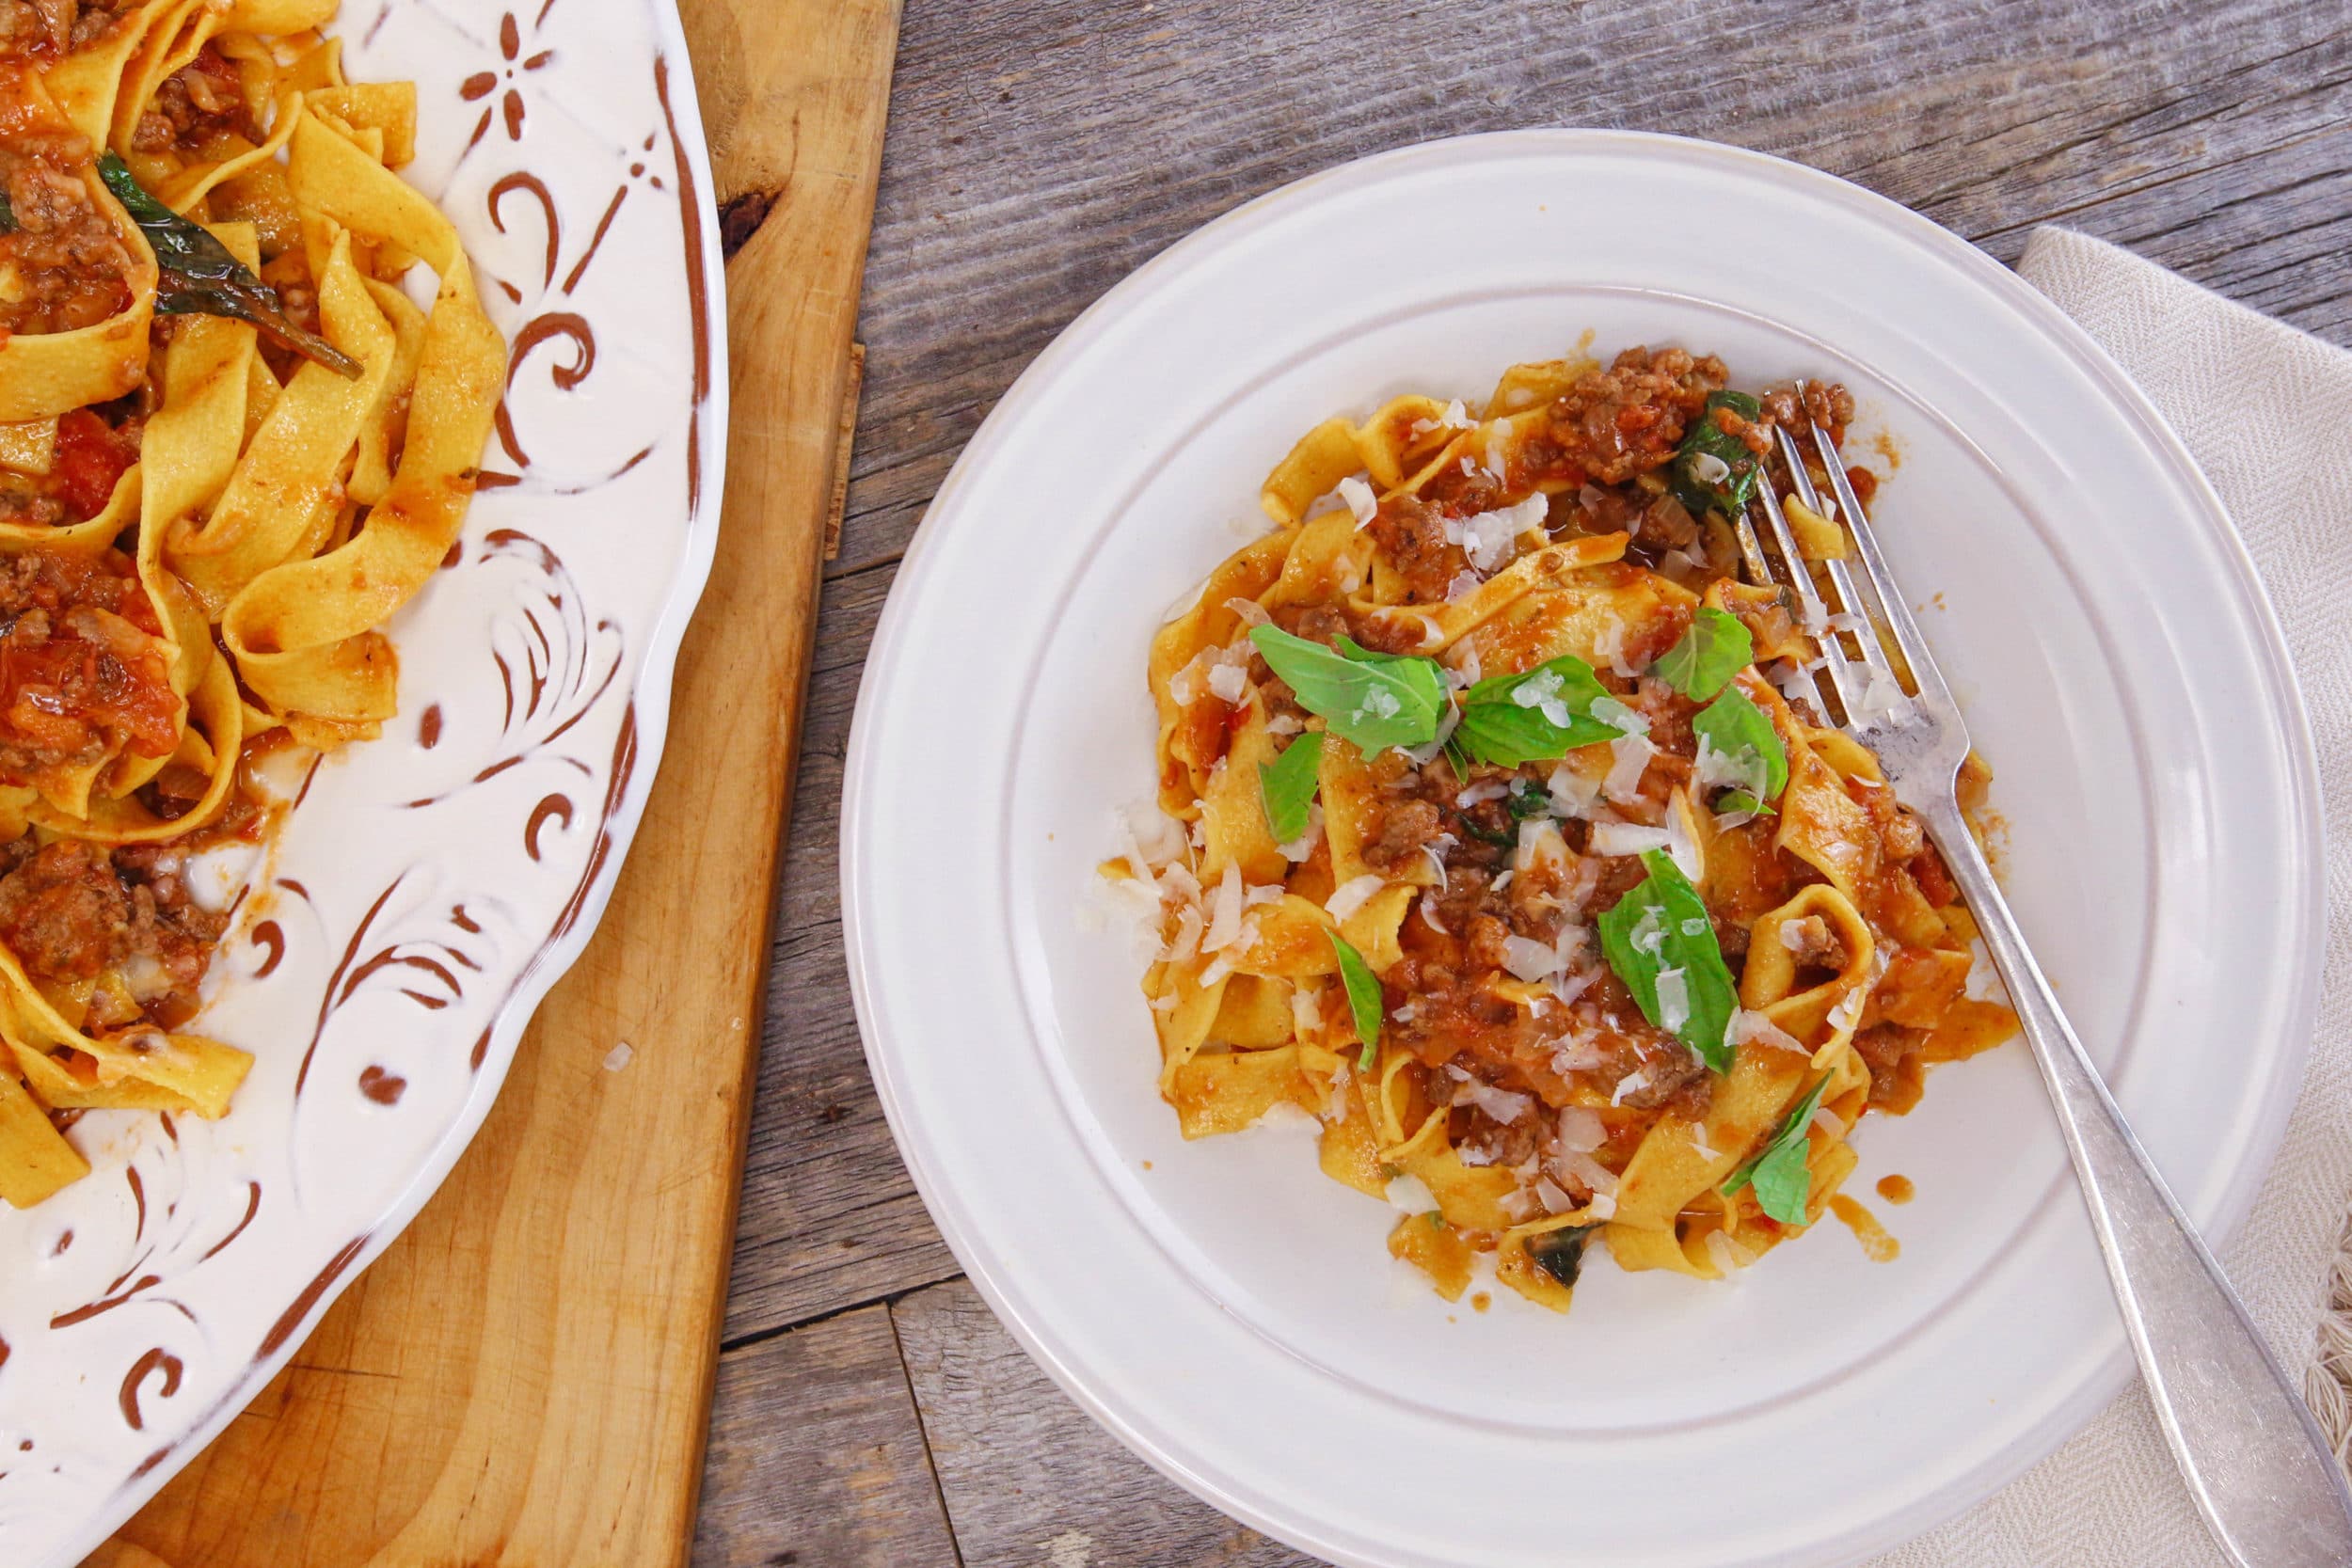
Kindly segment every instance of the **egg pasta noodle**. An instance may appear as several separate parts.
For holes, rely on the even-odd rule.
[[[1311,429],[1266,478],[1261,499],[1274,530],[1232,553],[1152,640],[1148,680],[1157,714],[1157,802],[1127,812],[1108,886],[1133,898],[1157,946],[1142,981],[1161,1049],[1158,1085],[1188,1139],[1241,1131],[1277,1114],[1313,1117],[1325,1174],[1404,1208],[1389,1247],[1458,1299],[1480,1256],[1520,1296],[1565,1312],[1586,1245],[1597,1238],[1619,1266],[1722,1278],[1816,1222],[1857,1162],[1850,1137],[1867,1111],[1909,1111],[1928,1065],[1972,1055],[2014,1032],[2007,1007],[1970,992],[1974,925],[1917,821],[1895,801],[1873,755],[1833,723],[1812,681],[1823,638],[1865,627],[1806,623],[1795,596],[1740,580],[1734,519],[1757,483],[1792,490],[1772,427],[1806,414],[1842,441],[1853,404],[1839,387],[1738,394],[1715,357],[1634,347],[1607,366],[1579,357],[1513,366],[1482,408],[1419,395]],[[1809,567],[1846,547],[1836,520],[1806,512],[1798,521]],[[1971,758],[1972,798],[1990,775]]]
[[[429,579],[457,538],[502,385],[506,354],[450,221],[394,171],[414,155],[415,86],[348,81],[325,0],[0,0],[0,1199],[27,1207],[87,1172],[87,1162],[60,1129],[78,1112],[106,1108],[223,1116],[252,1058],[186,1028],[222,919],[191,896],[185,856],[209,843],[258,838],[268,821],[242,768],[268,748],[328,749],[373,736],[394,710],[397,658],[380,626]]]

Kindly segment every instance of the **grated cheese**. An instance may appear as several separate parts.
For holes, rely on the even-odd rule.
[[[1338,887],[1326,902],[1325,908],[1336,920],[1344,922],[1359,911],[1386,885],[1382,877],[1368,873],[1358,877]]]

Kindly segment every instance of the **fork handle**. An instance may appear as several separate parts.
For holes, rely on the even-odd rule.
[[[2352,1562],[2352,1487],[2308,1407],[2265,1343],[2217,1263],[2150,1162],[2085,1052],[2025,942],[1981,850],[1956,810],[1927,816],[1926,824],[1976,918],[2034,1053],[2055,1108],[2156,1417],[2200,1511],[2231,1560],[2244,1568],[2344,1568]]]

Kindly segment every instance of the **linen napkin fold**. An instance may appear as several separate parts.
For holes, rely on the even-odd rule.
[[[2111,245],[2068,230],[2043,227],[2033,235],[2017,270],[2107,349],[2180,435],[2226,504],[2275,605],[2312,714],[2323,783],[2328,909],[2325,978],[2310,1067],[2280,1152],[2245,1229],[2221,1259],[2283,1366],[2306,1373],[2307,1396],[2343,1453],[2352,1421],[2352,1257],[2345,1256],[2345,1202],[2352,1190],[2352,465],[2344,461],[2344,432],[2352,426],[2352,356]],[[1872,1568],[2225,1568],[2174,1469],[2143,1391],[2136,1385],[2050,1458],[1954,1522],[1875,1560]]]

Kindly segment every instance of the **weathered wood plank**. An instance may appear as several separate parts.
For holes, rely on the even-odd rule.
[[[950,1568],[957,1559],[886,1307],[878,1306],[834,1317],[732,1352],[723,1358],[703,1482],[705,1498],[691,1559],[696,1568]]]
[[[836,886],[839,768],[859,671],[898,554],[957,452],[1023,367],[1083,308],[1151,254],[1237,203],[1333,162],[1436,135],[1538,124],[1605,124],[1712,136],[1802,159],[1910,203],[2012,261],[2035,222],[2062,221],[2112,239],[2334,341],[2352,342],[2352,40],[2326,9],[2286,0],[2169,1],[2138,8],[2129,28],[2066,0],[1950,0],[1899,9],[1783,1],[1709,11],[1699,48],[1690,0],[1636,0],[1606,8],[1380,8],[1288,0],[1239,9],[1205,0],[1120,7],[990,0],[967,7],[914,6],[905,19],[860,327],[869,354],[840,560],[829,569],[805,735],[803,780],[780,896],[767,1042],[727,1326],[739,1338],[946,1277],[955,1268],[912,1196],[865,1074],[842,969]]]
[[[1062,1568],[1311,1568],[1315,1561],[1236,1523],[1164,1479],[1100,1429],[1060,1392],[1007,1334],[969,1282],[960,1279],[904,1297],[890,1308],[943,1496],[965,1563],[974,1568],[1038,1564]]]

